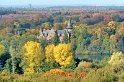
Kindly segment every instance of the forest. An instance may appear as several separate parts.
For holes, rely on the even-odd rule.
[[[114,7],[114,9],[103,7],[96,9],[96,7],[89,8],[85,8],[71,9],[65,7],[61,9],[56,8],[38,9],[18,9],[10,10],[6,9],[0,10],[0,40],[0,82],[124,82],[124,11],[118,8]],[[72,27],[69,39],[66,31],[62,37],[62,41],[59,39],[61,35],[59,36],[55,33],[53,38],[51,34],[51,39],[48,40],[46,37],[38,38],[40,30],[62,30],[67,29],[69,18],[71,21],[71,25]]]

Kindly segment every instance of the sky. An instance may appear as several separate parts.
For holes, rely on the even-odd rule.
[[[0,6],[19,6],[23,5],[24,6],[29,6],[27,5],[32,4],[33,7],[33,5],[37,6],[35,5],[40,6],[61,6],[65,5],[70,6],[78,6],[78,5],[82,6],[86,5],[84,6],[88,5],[87,6],[93,5],[91,6],[124,6],[124,0],[0,0]]]

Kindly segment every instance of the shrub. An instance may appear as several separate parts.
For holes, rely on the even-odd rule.
[[[116,80],[116,78],[113,73],[112,70],[111,70],[107,68],[102,69],[104,68],[100,69],[99,69],[95,71],[90,72],[86,77],[87,78],[82,79],[82,81],[80,82],[112,82]]]
[[[57,75],[68,77],[73,77],[73,72],[68,73],[64,71],[61,69],[51,69],[51,70],[46,72],[46,76]]]
[[[115,52],[117,53],[113,53],[113,55],[111,57],[110,61],[108,62],[112,67],[116,73],[124,69],[124,54],[121,52]]]

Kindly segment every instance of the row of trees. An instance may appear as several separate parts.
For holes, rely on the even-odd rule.
[[[51,63],[52,62],[54,64],[58,64],[58,66],[62,67],[66,67],[67,65],[72,63],[73,59],[73,53],[72,55],[71,45],[69,44],[59,44],[55,46],[53,45],[55,44],[47,45],[49,46],[45,47],[45,51],[43,48],[40,43],[38,43],[33,41],[29,41],[24,44],[21,49],[17,49],[19,48],[19,45],[13,42],[12,43],[12,44],[9,49],[9,53],[11,56],[9,62],[8,60],[8,64],[7,66],[7,62],[4,69],[4,70],[8,70],[10,72],[14,73],[18,73],[18,71],[23,72],[26,74],[30,74],[37,73],[41,72],[41,68],[43,61],[47,63]],[[5,50],[3,45],[0,45],[0,54],[4,53],[4,49]],[[19,57],[19,53],[21,54],[21,57]],[[19,52],[18,53],[18,50],[23,50]],[[0,56],[1,58],[2,56],[2,55]],[[10,62],[12,64],[9,64]],[[9,68],[8,65],[10,66]]]
[[[124,13],[120,13],[118,12],[117,14],[113,13],[114,12],[108,13],[106,15],[106,12],[101,14],[102,13],[90,13],[86,14],[80,11],[81,12],[74,13],[77,11],[72,11],[71,13],[62,11],[60,12],[54,12],[53,10],[52,14],[50,11],[50,14],[44,15],[43,14],[45,13],[38,14],[37,13],[35,18],[35,14],[30,15],[32,16],[29,15],[29,17],[22,18],[18,20],[19,24],[19,27],[24,28],[30,28],[41,27],[47,29],[51,29],[53,27],[55,29],[62,29],[66,27],[67,26],[67,22],[68,18],[70,18],[71,15],[71,18],[73,25],[81,25],[79,24],[93,25],[103,22],[105,24],[106,24],[111,21],[122,22],[124,21],[123,14]],[[6,27],[7,24],[6,23],[5,26],[3,24],[0,28],[5,27]],[[10,27],[13,25],[9,25],[9,28]],[[64,14],[67,13],[69,14]],[[10,11],[11,13],[11,10]],[[9,11],[8,12],[9,14]]]

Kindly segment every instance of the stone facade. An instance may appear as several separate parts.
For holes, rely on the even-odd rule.
[[[62,30],[53,30],[55,29],[47,30],[45,29],[41,30],[40,28],[39,33],[38,39],[39,38],[46,38],[48,40],[52,39],[53,36],[54,38],[55,32],[59,37],[61,43],[65,32],[68,34],[68,38],[70,38],[71,33],[72,29],[71,20],[69,18],[68,24],[66,28]]]

